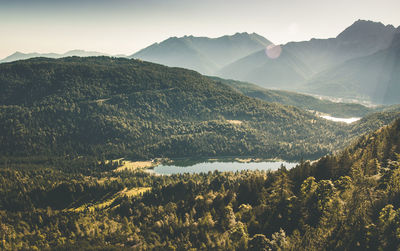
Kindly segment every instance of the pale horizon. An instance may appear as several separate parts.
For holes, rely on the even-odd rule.
[[[34,2],[26,0],[0,0],[0,32],[2,39],[0,46],[0,60],[18,51],[24,53],[63,53],[73,50],[95,51],[115,55],[121,54],[130,55],[154,43],[158,43],[170,37],[197,36],[214,38],[243,32],[256,33],[277,44],[283,44],[293,41],[304,41],[313,38],[326,38],[335,37],[346,28],[359,19],[368,20],[398,27],[400,23],[400,17],[397,13],[400,3],[394,0],[374,1],[346,1],[342,0],[330,3],[322,3],[318,0],[300,1],[266,1],[256,0],[245,2],[235,0],[228,2],[219,0],[215,1],[207,0],[200,2],[177,0],[166,1],[156,0],[141,1],[137,0],[85,0],[81,1],[39,0]]]

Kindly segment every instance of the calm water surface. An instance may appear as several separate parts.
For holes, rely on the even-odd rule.
[[[360,117],[345,118],[341,118],[329,116],[321,116],[322,118],[336,122],[344,122],[348,124],[355,122],[361,119]]]
[[[277,170],[282,164],[288,169],[295,167],[298,163],[278,162],[252,162],[248,163],[234,162],[202,162],[204,163],[199,163],[189,166],[181,167],[183,166],[167,165],[160,165],[149,171],[156,174],[165,175],[173,174],[194,173],[206,173],[210,171],[212,172],[216,170],[220,171],[220,172],[250,170]]]

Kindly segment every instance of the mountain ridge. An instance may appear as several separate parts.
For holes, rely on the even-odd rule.
[[[29,53],[25,53],[18,51],[17,51],[10,55],[0,60],[0,63],[12,62],[13,61],[22,60],[39,57],[54,58],[58,58],[74,56],[88,57],[89,56],[112,56],[109,54],[93,51],[89,51],[77,49],[73,49],[75,50],[71,50],[64,53],[39,53],[35,52]]]
[[[267,57],[261,57],[262,51],[257,52],[260,59],[254,57],[254,54],[241,59],[227,66],[218,73],[217,76],[255,83],[263,87],[269,88],[273,87],[293,91],[310,93],[309,81],[325,71],[339,67],[346,69],[345,65],[347,61],[363,57],[372,56],[383,50],[390,48],[400,28],[396,28],[392,25],[385,25],[379,22],[358,20],[334,38],[322,39],[312,39],[308,41],[296,42],[290,42],[281,46],[283,56],[285,52],[290,52],[291,56],[297,59],[297,62],[291,65],[284,64],[278,59],[272,60]],[[370,99],[374,102],[391,104],[400,102],[400,100],[394,98],[398,91],[390,98],[390,102],[386,102],[381,99],[376,98],[371,94],[364,96],[354,96],[354,91],[349,90],[348,93],[345,89],[341,97],[346,97],[346,94],[351,94],[350,98]],[[328,95],[332,92],[335,93],[337,86],[330,87],[322,83],[320,89],[315,89],[312,94]],[[292,74],[298,65],[303,65],[302,69],[309,69],[300,71],[303,74]],[[374,89],[379,87],[380,81],[374,81]],[[344,81],[342,85],[352,86],[352,83]],[[292,76],[290,81],[284,80],[283,77]],[[264,73],[272,70],[277,75]],[[379,67],[386,67],[382,63]],[[264,64],[264,68],[259,66]]]
[[[197,70],[201,73],[211,74],[224,65],[228,64],[242,57],[265,47],[272,42],[255,33],[250,33],[244,32],[242,33],[236,33],[232,35],[226,35],[215,38],[187,36],[179,37],[171,37],[159,43],[155,43],[131,55],[129,58],[136,58],[157,63],[164,64],[168,66],[175,66]],[[182,47],[177,48],[174,43],[179,43]]]
[[[300,59],[284,48],[283,48],[278,58],[271,58],[267,55],[266,50],[262,50],[249,55],[219,70],[216,75],[224,78],[228,78],[251,82],[267,88],[276,88],[285,89],[290,88],[295,83],[303,83],[312,72]]]
[[[392,41],[388,48],[379,51],[373,54],[356,58],[346,61],[342,64],[323,71],[312,78],[304,85],[302,90],[314,93],[323,94],[327,94],[338,97],[345,97],[346,95],[353,97],[360,94],[360,98],[369,99],[376,103],[387,104],[398,104],[400,101],[400,77],[398,73],[400,69],[400,29],[397,29]]]

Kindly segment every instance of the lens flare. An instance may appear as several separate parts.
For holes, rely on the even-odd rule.
[[[269,44],[265,50],[265,52],[268,57],[272,59],[275,59],[279,57],[282,51],[282,49],[280,45],[276,45],[272,44],[270,46]]]

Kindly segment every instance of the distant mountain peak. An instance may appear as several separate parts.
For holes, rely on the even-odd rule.
[[[21,55],[25,54],[19,51],[17,51],[12,54],[10,55],[12,56],[17,55]]]
[[[231,63],[243,57],[251,54],[257,51],[264,50],[267,45],[272,44],[269,40],[255,33],[238,32],[234,34],[222,36],[216,38],[202,37],[196,37],[192,35],[188,35],[181,37],[171,37],[159,43],[154,44],[141,50],[130,56],[131,58],[135,58],[171,66],[176,66],[195,70],[205,74],[213,74],[219,69],[226,65]]]
[[[74,53],[78,53],[89,52],[84,50],[79,49],[75,49],[73,50],[68,51],[65,53],[63,54]]]
[[[161,42],[155,44],[161,45],[162,44],[167,44],[173,42],[175,42],[180,41],[178,42],[186,41],[191,37],[187,36],[179,37],[175,36],[172,36]]]
[[[383,36],[395,32],[395,27],[392,25],[385,25],[380,22],[376,22],[368,20],[363,20],[359,19],[346,29],[337,36],[337,38],[343,41],[352,41],[356,42],[364,40],[370,37]]]
[[[251,37],[249,38],[254,37],[262,37],[262,36],[254,32],[253,33],[243,32],[238,32],[230,36],[228,35],[226,36],[231,37]]]
[[[382,27],[386,26],[381,22],[377,22],[370,20],[359,19],[353,23],[350,27],[352,26],[363,25],[367,26],[368,25],[382,26]],[[392,25],[387,25],[390,26],[394,26]]]
[[[250,33],[244,32],[237,32],[232,36],[248,36],[249,34]]]

